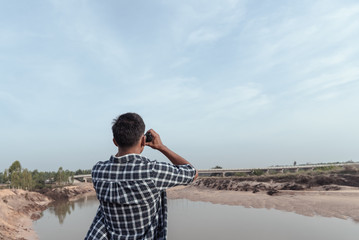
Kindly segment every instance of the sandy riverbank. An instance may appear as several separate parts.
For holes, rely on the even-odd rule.
[[[355,187],[343,187],[339,190],[333,191],[327,191],[322,189],[302,190],[298,191],[292,190],[280,190],[273,195],[270,195],[265,192],[259,192],[255,193],[248,191],[239,191],[217,190],[205,187],[193,186],[178,186],[167,191],[168,197],[172,199],[180,199],[184,198],[193,201],[199,201],[210,202],[215,204],[236,205],[243,206],[249,208],[259,208],[274,209],[291,212],[307,216],[313,216],[317,215],[325,217],[334,217],[344,219],[350,218],[359,223],[359,189]]]
[[[51,199],[43,195],[38,193],[21,190],[15,190],[5,189],[0,191],[0,240],[10,240],[15,239],[19,240],[26,239],[37,239],[37,235],[32,228],[32,221],[39,218],[42,211],[46,209],[48,204],[51,202]]]
[[[84,183],[79,185],[53,189],[45,191],[42,193],[25,191],[23,190],[14,190],[6,189],[0,190],[0,240],[37,240],[38,237],[32,226],[33,221],[39,219],[41,216],[41,212],[46,209],[51,202],[55,200],[68,200],[72,201],[87,195],[95,195],[95,192],[91,183]]]

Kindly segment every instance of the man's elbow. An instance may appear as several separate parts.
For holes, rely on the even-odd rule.
[[[196,180],[198,177],[198,170],[196,170],[196,173],[193,179],[194,180]]]

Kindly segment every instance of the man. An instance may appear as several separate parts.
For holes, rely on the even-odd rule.
[[[92,180],[100,204],[95,217],[85,239],[87,240],[98,239],[122,239],[131,240],[144,239],[165,240],[167,233],[167,212],[166,189],[178,185],[183,185],[191,183],[198,175],[194,167],[186,160],[165,146],[162,142],[159,135],[152,129],[148,131],[152,136],[152,140],[146,143],[145,125],[141,117],[135,113],[125,113],[114,120],[112,128],[113,134],[113,141],[119,151],[107,161],[97,163],[92,170]],[[145,157],[140,155],[146,145],[159,151],[167,157],[173,164],[168,163],[152,161]]]

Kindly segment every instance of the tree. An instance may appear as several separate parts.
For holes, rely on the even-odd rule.
[[[216,166],[211,169],[224,169],[220,166],[216,165]]]
[[[65,182],[65,172],[64,172],[62,167],[59,167],[59,168],[56,174],[55,180],[58,184],[62,185],[61,184]]]
[[[91,173],[91,169],[87,169],[83,170],[82,169],[78,169],[75,173],[75,175],[92,174]]]
[[[22,170],[20,162],[16,160],[16,161],[13,162],[11,166],[10,165],[8,172],[10,180],[11,178],[11,176],[14,172],[21,173],[21,168]]]
[[[39,172],[36,168],[33,172],[32,170],[33,187],[36,189],[41,189],[45,187],[45,185],[46,177],[44,172]]]
[[[9,170],[5,169],[3,179],[4,183],[8,183],[9,180],[8,171]]]
[[[73,172],[69,171],[70,170],[65,170],[65,182],[68,183],[73,183]]]
[[[16,160],[12,164],[9,168],[8,173],[8,177],[11,182],[11,187],[17,188],[21,188],[22,184],[21,179],[21,170],[22,170],[20,162]]]
[[[16,188],[21,188],[21,179],[20,172],[15,171],[15,173],[14,171],[11,175],[11,187]]]
[[[21,174],[21,188],[27,190],[32,190],[32,189],[34,185],[31,172],[30,172],[26,169],[24,169]]]

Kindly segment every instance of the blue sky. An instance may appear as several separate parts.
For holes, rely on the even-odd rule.
[[[219,165],[226,168],[263,167],[274,165],[346,161],[359,161],[358,135],[359,101],[359,3],[355,1],[243,1],[229,0],[207,1],[72,1],[56,0],[50,1],[1,1],[0,16],[0,125],[0,170],[7,168],[17,159],[27,169],[56,170],[61,166],[71,170],[91,168],[96,161],[105,160],[117,151],[112,142],[111,124],[113,118],[124,112],[137,112],[144,118],[147,128],[153,128],[160,134],[164,143],[201,169]],[[145,149],[143,155],[162,161],[165,157],[151,149]]]

